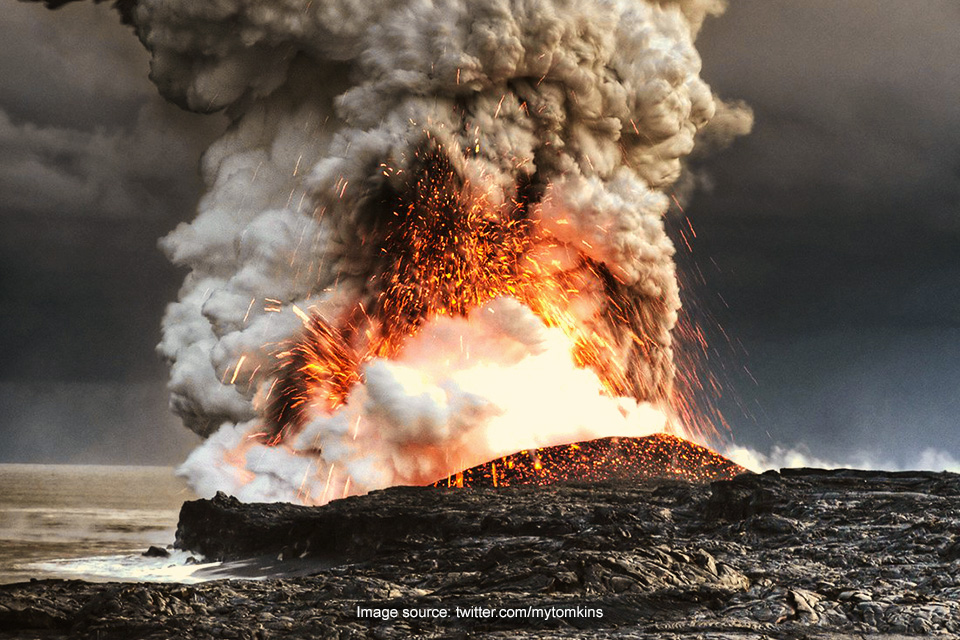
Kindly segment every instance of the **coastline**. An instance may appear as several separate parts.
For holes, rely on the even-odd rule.
[[[796,469],[747,476],[710,484],[658,480],[474,489],[400,487],[338,501],[319,508],[238,503],[224,496],[188,503],[181,514],[177,540],[206,540],[226,560],[259,561],[263,569],[285,557],[287,576],[250,580],[223,579],[194,585],[41,581],[0,587],[0,630],[10,635],[35,634],[46,638],[215,637],[252,638],[309,637],[450,638],[480,634],[486,638],[719,638],[849,639],[878,634],[889,636],[960,633],[960,580],[957,576],[960,476],[948,473]],[[290,569],[299,563],[306,575],[294,576]]]

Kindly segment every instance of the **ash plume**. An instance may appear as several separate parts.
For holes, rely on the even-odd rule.
[[[151,77],[165,98],[196,112],[225,111],[233,125],[204,155],[202,169],[207,188],[195,220],[179,226],[160,243],[173,262],[190,270],[178,298],[167,310],[159,352],[171,365],[171,405],[190,429],[209,439],[182,468],[203,495],[222,488],[248,499],[292,499],[317,502],[390,484],[431,481],[461,467],[520,449],[591,436],[640,435],[665,428],[674,389],[673,331],[681,305],[670,239],[663,228],[675,184],[699,137],[717,145],[749,130],[749,109],[718,100],[699,76],[700,61],[694,42],[704,20],[724,10],[720,0],[383,0],[141,0],[116,4],[151,54]],[[478,371],[493,369],[495,381],[477,382]],[[543,370],[561,372],[544,384]]]

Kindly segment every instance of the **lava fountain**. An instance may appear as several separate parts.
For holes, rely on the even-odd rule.
[[[244,500],[296,500],[314,504],[391,485],[429,483],[476,464],[520,451],[612,436],[638,437],[666,431],[691,438],[703,437],[676,409],[685,399],[676,374],[672,333],[681,307],[671,241],[663,226],[685,158],[700,139],[727,140],[750,129],[749,110],[719,101],[702,80],[694,42],[705,18],[723,11],[719,0],[289,0],[137,0],[117,5],[152,55],[151,77],[165,96],[190,110],[227,113],[232,126],[202,159],[207,190],[194,222],[182,224],[160,243],[174,263],[190,270],[177,301],[167,309],[159,351],[171,366],[172,408],[205,440],[180,469],[201,496],[221,489]]]

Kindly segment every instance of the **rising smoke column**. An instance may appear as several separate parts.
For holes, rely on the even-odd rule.
[[[171,405],[189,428],[208,439],[183,467],[201,494],[220,488],[250,499],[302,499],[315,502],[394,483],[428,481],[493,455],[595,435],[638,435],[663,428],[674,385],[672,330],[681,306],[671,243],[662,224],[682,162],[716,114],[715,140],[748,130],[749,115],[716,99],[702,79],[694,41],[704,19],[723,10],[719,0],[382,0],[142,0],[118,6],[152,55],[151,77],[165,97],[192,111],[225,111],[233,125],[203,156],[203,174],[208,187],[194,222],[180,225],[160,243],[175,264],[190,269],[178,299],[166,312],[159,352],[171,365]]]

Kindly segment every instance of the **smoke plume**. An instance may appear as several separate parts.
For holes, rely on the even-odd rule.
[[[768,453],[742,446],[728,446],[724,452],[724,456],[751,470],[758,472],[788,468],[851,469],[899,471],[921,470],[942,471],[960,473],[960,462],[945,450],[928,447],[913,455],[901,456],[901,460],[893,460],[888,456],[878,455],[876,451],[859,450],[848,454],[840,460],[815,456],[807,445],[800,443],[794,446],[774,445]]]
[[[640,435],[668,428],[674,391],[673,331],[681,305],[670,239],[663,225],[683,163],[699,137],[718,145],[750,129],[748,109],[719,101],[699,77],[700,61],[694,42],[705,17],[723,12],[721,0],[141,0],[117,5],[152,56],[151,77],[166,98],[194,112],[225,111],[233,124],[202,158],[207,191],[195,220],[179,226],[160,243],[173,262],[189,271],[177,301],[167,309],[159,352],[170,364],[171,405],[189,428],[208,439],[182,467],[202,495],[222,488],[245,499],[293,499],[315,502],[398,483],[426,482],[498,455],[592,436]]]

